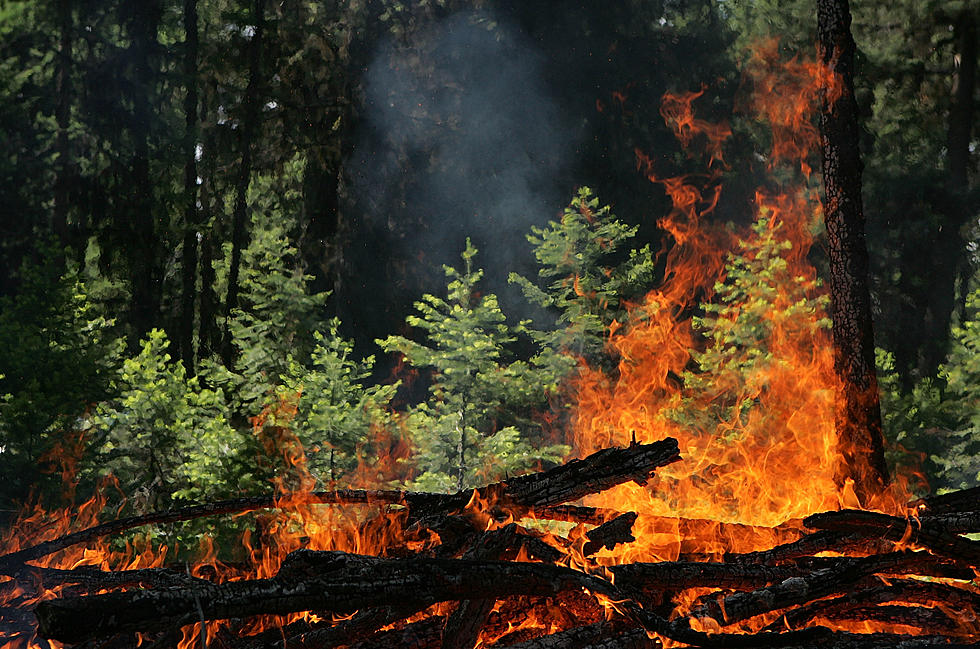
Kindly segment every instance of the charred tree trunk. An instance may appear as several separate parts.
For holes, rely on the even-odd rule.
[[[254,0],[252,10],[254,32],[248,45],[248,60],[249,74],[243,102],[243,123],[240,132],[241,160],[236,189],[232,226],[232,248],[225,305],[225,315],[226,319],[222,349],[222,356],[226,366],[233,362],[234,352],[228,325],[231,314],[238,304],[240,285],[239,279],[242,253],[248,242],[247,219],[247,193],[251,178],[253,143],[258,129],[259,111],[259,89],[264,26],[264,10],[265,0]]]
[[[859,132],[853,82],[855,44],[850,32],[851,19],[847,0],[818,0],[818,43],[822,62],[830,68],[839,84],[839,92],[825,91],[820,121],[825,200],[824,206],[830,262],[834,352],[834,364],[839,383],[835,417],[841,455],[836,480],[842,487],[848,479],[853,480],[855,493],[862,502],[882,490],[888,479],[884,458],[881,417],[874,358],[874,343],[868,275],[869,260],[865,240],[865,223],[861,193],[862,164],[859,149]]]
[[[199,230],[197,178],[198,92],[197,84],[199,47],[197,0],[185,0],[183,9],[185,32],[184,73],[186,93],[184,103],[185,121],[184,148],[185,163],[184,174],[184,232],[182,250],[182,289],[178,331],[178,350],[189,376],[194,374],[195,359],[193,343],[193,332],[197,275]]]

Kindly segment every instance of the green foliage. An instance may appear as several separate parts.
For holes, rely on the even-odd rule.
[[[355,468],[360,454],[371,455],[370,443],[377,431],[392,424],[388,407],[398,385],[367,385],[374,363],[373,356],[360,361],[354,356],[353,344],[338,335],[339,321],[335,319],[328,324],[327,333],[314,332],[315,345],[308,367],[291,358],[277,392],[282,400],[295,400],[296,412],[289,422],[290,427],[307,453],[307,466],[311,474],[322,485],[332,484]]]
[[[43,483],[41,473],[53,470],[54,466],[42,458],[66,435],[76,430],[77,423],[89,404],[102,398],[110,391],[110,381],[122,351],[122,342],[113,334],[113,322],[105,318],[89,298],[87,288],[74,271],[60,278],[50,257],[39,265],[24,265],[21,271],[22,287],[16,297],[0,297],[0,396],[0,462],[5,478],[0,499],[6,507],[25,499],[30,489],[42,486],[54,488],[54,484]]]
[[[385,351],[402,353],[408,365],[431,371],[430,400],[411,410],[408,419],[418,450],[416,460],[421,474],[415,481],[415,487],[443,491],[463,488],[499,479],[509,474],[529,468],[542,461],[558,461],[567,449],[561,446],[532,447],[527,438],[533,424],[527,417],[530,403],[543,403],[545,382],[539,380],[540,374],[521,361],[515,360],[508,348],[515,340],[516,332],[506,324],[495,294],[480,295],[477,289],[483,271],[473,269],[472,261],[478,251],[468,239],[463,255],[464,271],[445,266],[449,282],[445,299],[427,293],[415,306],[418,315],[407,316],[406,323],[424,332],[426,343],[416,342],[401,336],[391,336],[379,343]]]
[[[754,223],[750,235],[739,242],[739,253],[730,253],[725,269],[727,278],[714,286],[715,298],[703,305],[704,314],[693,319],[694,328],[704,337],[706,344],[703,350],[691,350],[697,369],[683,372],[684,396],[682,405],[670,414],[673,419],[696,430],[712,432],[720,426],[731,435],[739,435],[759,395],[764,392],[773,370],[790,370],[799,358],[782,356],[771,344],[778,329],[782,338],[795,341],[797,345],[819,344],[815,338],[819,329],[829,329],[831,323],[825,312],[829,298],[817,295],[818,280],[793,274],[787,255],[794,244],[779,237],[780,224],[763,215]]]
[[[876,351],[876,361],[884,437],[886,441],[886,459],[897,474],[922,473],[929,479],[933,488],[942,482],[943,467],[940,463],[945,451],[943,440],[945,432],[956,426],[956,417],[944,400],[943,381],[928,377],[920,380],[909,390],[905,389],[896,368],[893,354],[878,347]]]
[[[927,377],[917,382],[910,390],[904,389],[895,369],[892,355],[882,350],[878,351],[879,384],[881,389],[884,428],[887,439],[895,445],[895,462],[922,470],[930,481],[930,488],[951,489],[966,488],[980,484],[980,291],[974,291],[967,298],[967,317],[952,330],[952,347],[936,378]]]
[[[946,487],[961,488],[977,485],[980,481],[980,289],[970,294],[967,300],[968,316],[966,320],[953,328],[953,345],[947,360],[941,370],[941,376],[946,382],[946,406],[956,419],[956,425],[947,430],[945,440],[946,449],[942,456],[934,458],[943,468]]]
[[[241,306],[233,311],[228,327],[238,353],[234,367],[237,398],[244,404],[260,403],[290,368],[290,357],[303,363],[307,362],[313,343],[313,332],[323,327],[322,310],[327,296],[323,293],[311,294],[308,288],[311,278],[298,267],[297,252],[275,212],[257,212],[253,219],[252,238],[243,255],[241,275]]]
[[[614,323],[626,323],[628,306],[631,300],[639,300],[653,283],[654,265],[649,245],[636,249],[625,247],[638,231],[617,219],[607,204],[602,207],[590,188],[582,187],[564,210],[560,222],[549,221],[547,228],[533,227],[528,239],[534,247],[534,253],[540,267],[538,274],[545,286],[540,287],[530,280],[512,273],[509,281],[519,284],[529,301],[557,313],[557,329],[531,332],[542,351],[534,362],[552,369],[560,379],[574,366],[577,356],[595,364],[605,359],[606,337]]]
[[[163,510],[177,500],[202,500],[227,496],[239,491],[244,479],[242,456],[248,440],[229,424],[230,411],[222,390],[203,388],[197,377],[188,377],[182,364],[172,360],[167,350],[169,343],[163,331],[153,330],[142,342],[139,354],[125,360],[115,379],[114,396],[100,403],[85,424],[92,441],[93,456],[88,467],[89,472],[113,475],[135,511]]]

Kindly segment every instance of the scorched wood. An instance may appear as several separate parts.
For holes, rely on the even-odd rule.
[[[596,592],[612,592],[612,586],[603,580],[566,568],[541,564],[423,558],[396,560],[386,560],[330,551],[323,565],[334,565],[322,576],[312,577],[289,570],[283,577],[235,582],[175,590],[138,590],[47,601],[38,605],[39,635],[69,643],[131,631],[154,631],[201,621],[313,610],[349,613],[362,608],[389,606],[410,601],[422,607],[440,601],[505,597],[515,595],[551,595],[566,589],[587,588]]]
[[[452,495],[396,491],[337,490],[302,494],[293,497],[269,496],[235,499],[192,506],[168,512],[158,512],[116,520],[0,556],[0,574],[14,576],[26,562],[40,558],[69,547],[145,525],[172,523],[206,517],[272,508],[293,508],[300,505],[319,504],[384,504],[405,506],[417,516],[436,514],[450,515],[462,512],[477,491],[484,499],[513,507],[519,513],[556,506],[631,481],[643,484],[653,475],[656,469],[680,459],[677,442],[673,437],[649,444],[633,444],[627,447],[605,449],[546,471],[514,478],[475,490],[468,490]]]

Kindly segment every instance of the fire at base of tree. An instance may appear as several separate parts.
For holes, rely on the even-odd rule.
[[[976,287],[973,119],[978,9],[960,2],[916,3],[848,8],[847,3],[624,3],[600,9],[559,3],[456,2],[286,3],[222,0],[89,4],[60,1],[6,3],[0,10],[0,72],[11,144],[1,153],[5,268],[0,299],[0,636],[14,647],[522,647],[789,646],[938,647],[977,639],[980,512],[980,289]]]

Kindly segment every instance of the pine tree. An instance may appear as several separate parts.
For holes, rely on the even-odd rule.
[[[538,275],[544,283],[543,288],[523,276],[511,274],[510,281],[520,286],[528,300],[557,314],[557,327],[531,332],[543,351],[534,359],[537,365],[551,368],[559,378],[566,375],[579,359],[614,367],[606,352],[606,337],[628,320],[627,307],[632,300],[638,302],[653,283],[654,265],[649,244],[637,249],[625,247],[638,230],[618,220],[608,205],[600,206],[599,200],[588,187],[582,187],[564,210],[560,222],[550,221],[546,228],[534,227],[528,237],[540,268]]]
[[[446,299],[427,294],[414,305],[417,313],[406,318],[406,322],[424,334],[426,342],[417,342],[401,336],[390,336],[378,343],[387,351],[402,353],[410,366],[431,371],[430,399],[409,411],[408,420],[418,451],[416,457],[421,475],[415,481],[416,486],[423,489],[456,490],[495,480],[529,468],[542,461],[558,462],[568,448],[561,446],[533,447],[528,441],[528,432],[533,426],[526,413],[532,403],[543,403],[543,385],[538,379],[538,374],[523,361],[514,360],[509,347],[515,340],[515,331],[507,325],[494,294],[481,295],[476,287],[484,272],[472,268],[476,249],[468,239],[462,257],[464,268],[462,272],[447,266],[445,271],[449,280]]]

